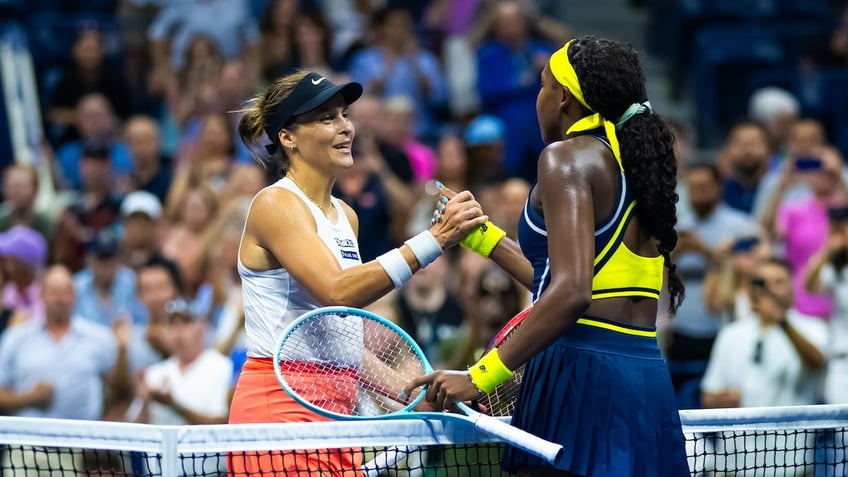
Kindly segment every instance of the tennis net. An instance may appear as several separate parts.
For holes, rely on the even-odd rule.
[[[94,475],[133,476],[219,476],[233,470],[229,475],[321,476],[493,476],[500,475],[499,460],[502,444],[460,423],[423,420],[337,422],[302,424],[257,424],[218,426],[155,426],[119,423],[1,417],[0,422],[0,468],[4,476],[71,476]],[[681,411],[692,476],[787,476],[844,477],[848,471],[848,406],[809,406],[799,407]],[[329,462],[344,466],[331,468]]]

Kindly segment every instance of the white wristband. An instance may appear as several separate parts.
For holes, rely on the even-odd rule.
[[[412,276],[412,272],[405,259],[399,249],[395,248],[377,257],[377,261],[388,275],[397,289],[401,288]]]
[[[426,230],[408,239],[405,243],[410,249],[416,257],[422,269],[431,263],[443,253],[441,246],[429,230]]]

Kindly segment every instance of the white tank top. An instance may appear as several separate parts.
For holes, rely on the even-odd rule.
[[[283,268],[259,271],[247,268],[238,258],[238,270],[242,280],[243,305],[245,316],[245,344],[248,357],[273,357],[277,343],[285,327],[302,314],[321,306],[314,297]],[[318,235],[336,258],[342,269],[361,264],[357,239],[343,209],[336,198],[332,198],[332,205],[336,208],[338,219],[335,224],[331,223],[318,207],[288,178],[284,178],[269,187],[282,187],[296,193],[310,210],[316,222]]]

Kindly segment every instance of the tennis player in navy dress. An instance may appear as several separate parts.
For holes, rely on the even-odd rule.
[[[655,323],[660,292],[666,274],[672,314],[684,297],[670,254],[676,245],[676,167],[670,130],[647,102],[644,79],[637,53],[625,44],[589,37],[573,39],[552,55],[543,73],[536,108],[541,131],[547,144],[539,159],[537,175],[519,223],[519,246],[491,222],[471,234],[462,244],[495,261],[530,290],[535,308],[505,344],[490,351],[466,371],[439,371],[410,383],[410,387],[428,384],[427,399],[448,408],[455,402],[473,399],[494,388],[523,363],[526,368],[512,424],[565,447],[562,458],[553,467],[520,450],[507,447],[503,457],[503,469],[523,475],[546,476],[682,477],[690,475],[681,426],[669,375],[657,345]],[[454,193],[444,188],[447,198]]]

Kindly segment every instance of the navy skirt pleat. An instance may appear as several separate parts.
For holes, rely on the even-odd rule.
[[[608,476],[623,477],[681,477],[690,475],[675,397],[667,369],[657,346],[655,337],[638,336],[587,325],[578,324],[572,327],[556,342],[529,360],[527,364],[512,424],[546,439],[563,445],[565,451],[554,467],[579,475],[590,477]],[[503,460],[503,468],[512,473],[524,467],[544,467],[550,465],[537,457],[507,445]]]

